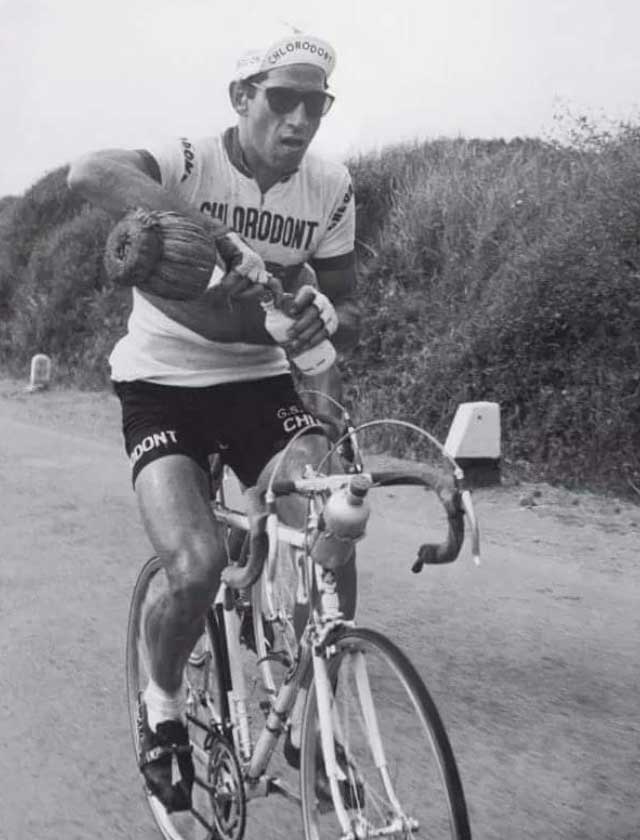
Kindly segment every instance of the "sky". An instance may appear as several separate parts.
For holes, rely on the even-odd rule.
[[[107,147],[136,148],[178,136],[197,137],[222,130],[235,121],[226,90],[238,56],[248,48],[265,46],[296,28],[330,40],[337,52],[337,66],[330,83],[337,100],[314,140],[314,150],[341,160],[397,143],[441,137],[481,137],[548,136],[558,131],[556,115],[584,114],[594,121],[635,120],[640,110],[640,0],[333,0],[0,0],[0,196],[21,193],[47,172],[88,151]]]

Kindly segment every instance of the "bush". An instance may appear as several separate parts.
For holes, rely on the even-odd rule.
[[[14,313],[10,328],[13,360],[24,362],[36,351],[56,357],[74,378],[84,383],[104,383],[107,375],[105,346],[114,342],[114,336],[122,335],[130,294],[107,285],[102,262],[104,244],[112,223],[108,216],[85,206],[77,215],[53,228],[47,236],[39,238],[33,247],[20,284],[13,296],[12,304]]]
[[[404,191],[398,193],[375,243],[380,258],[370,262],[361,289],[368,311],[365,339],[349,360],[349,378],[358,384],[355,397],[366,402],[373,413],[399,415],[445,434],[459,402],[487,399],[501,402],[505,455],[534,463],[537,475],[558,480],[625,487],[627,478],[640,475],[640,374],[640,289],[638,284],[640,211],[640,149],[637,130],[624,126],[616,136],[590,133],[589,142],[565,147],[539,142],[496,145],[451,142],[434,167],[426,166]]]

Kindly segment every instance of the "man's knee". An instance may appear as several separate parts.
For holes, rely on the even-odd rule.
[[[219,584],[221,571],[225,564],[225,550],[222,541],[205,539],[191,538],[178,547],[160,554],[166,570],[170,593],[176,602],[183,603],[186,609],[205,608],[213,598]]]
[[[307,464],[317,469],[329,451],[329,442],[327,437],[321,432],[312,431],[303,435],[291,444],[287,457],[282,464],[281,477],[298,477]],[[272,462],[277,460],[277,456]]]

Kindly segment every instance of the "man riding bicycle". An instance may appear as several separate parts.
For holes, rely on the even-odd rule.
[[[326,86],[336,61],[333,47],[315,36],[294,35],[243,57],[228,91],[238,124],[218,135],[194,141],[183,138],[170,147],[141,150],[106,150],[90,154],[71,164],[68,186],[118,219],[133,208],[176,212],[204,223],[214,237],[224,236],[224,279],[193,300],[175,300],[135,287],[127,335],[117,343],[110,358],[113,384],[122,404],[124,438],[131,462],[135,491],[145,529],[166,570],[167,590],[148,608],[145,625],[151,676],[141,702],[141,767],[150,790],[170,811],[190,808],[193,772],[185,714],[186,692],[183,667],[202,629],[202,618],[215,594],[226,559],[223,533],[210,512],[208,456],[217,452],[249,489],[269,474],[270,465],[300,426],[286,421],[291,414],[312,421],[294,387],[286,355],[265,330],[256,276],[266,268],[281,279],[285,290],[295,293],[290,347],[294,354],[315,346],[329,336],[339,350],[356,342],[360,317],[355,300],[355,216],[353,192],[347,168],[306,153],[333,99]],[[326,447],[313,427],[294,444],[288,466],[299,471],[306,463],[317,463]],[[353,560],[339,572],[345,616],[353,615],[355,600],[355,573]],[[295,525],[302,523],[300,503],[288,500],[280,515]],[[312,274],[304,263],[315,271],[316,283],[303,282]]]

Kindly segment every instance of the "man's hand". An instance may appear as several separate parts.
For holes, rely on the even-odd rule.
[[[326,295],[309,285],[304,285],[299,289],[287,313],[296,319],[289,329],[290,341],[287,345],[292,352],[303,351],[317,345],[326,338],[334,334],[338,326],[338,319],[334,306]]]
[[[249,247],[237,233],[230,231],[215,237],[217,251],[221,258],[226,270],[225,274],[218,285],[213,288],[210,293],[214,300],[221,300],[225,302],[230,302],[260,297],[268,280],[268,276],[263,259]]]

